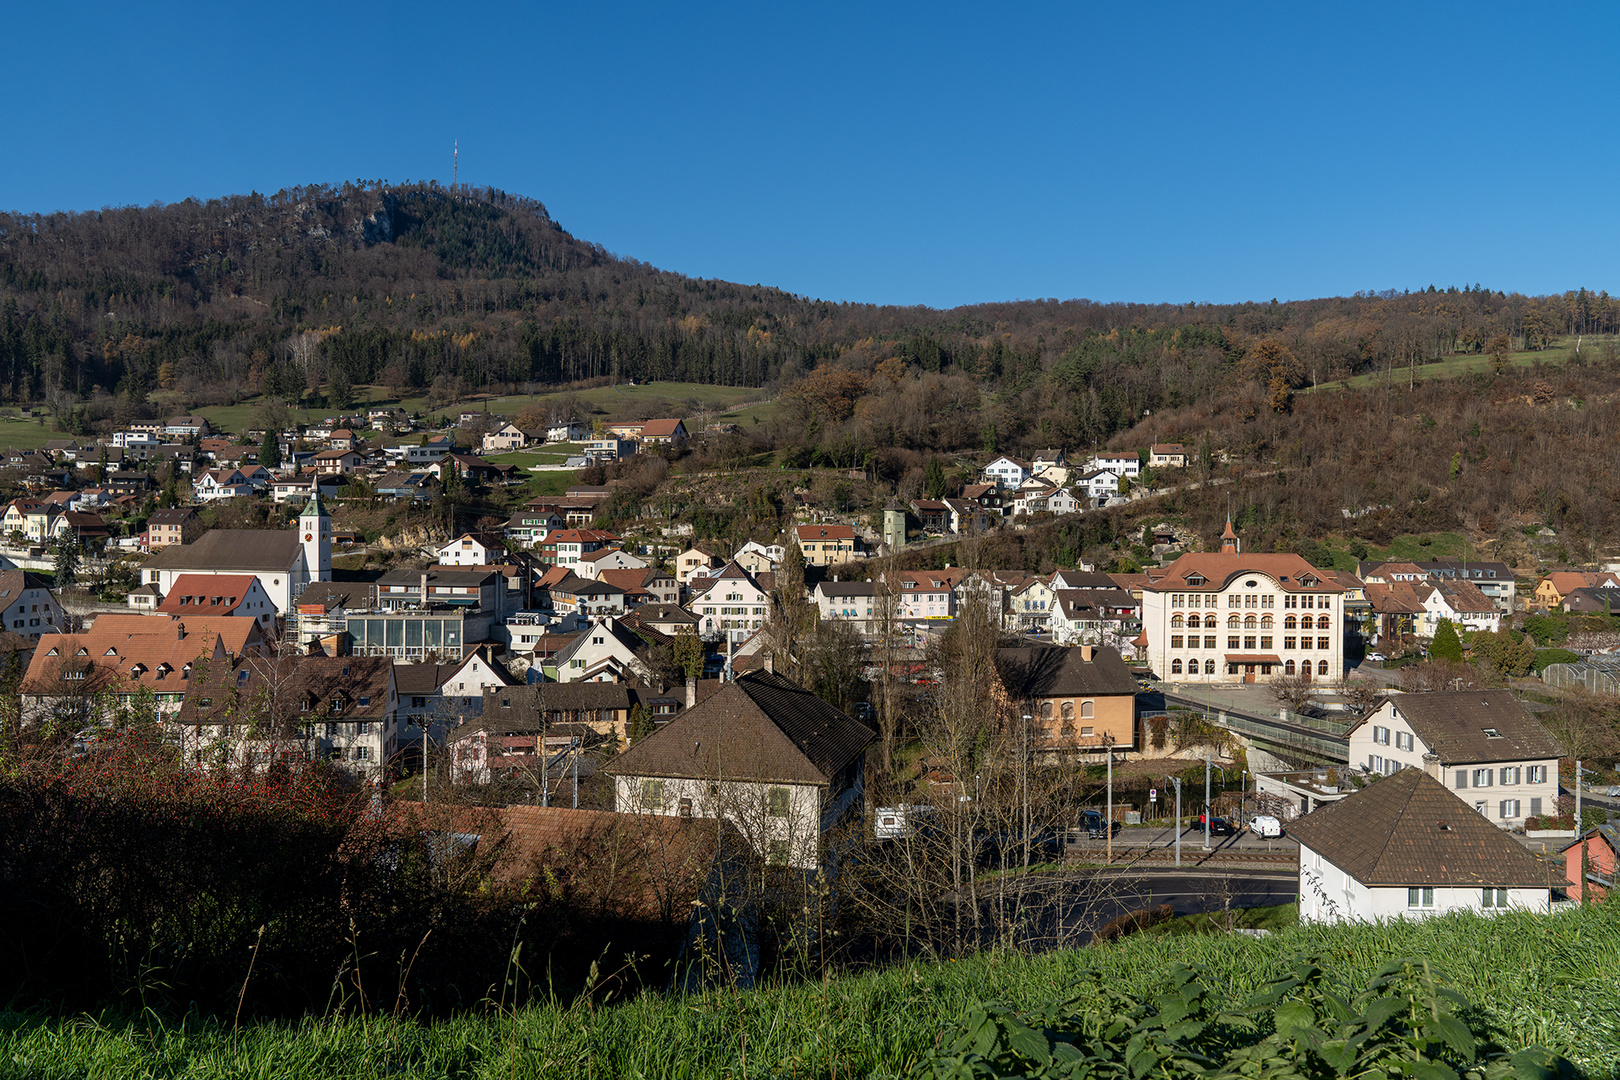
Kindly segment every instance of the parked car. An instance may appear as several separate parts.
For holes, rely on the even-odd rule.
[[[1280,837],[1282,833],[1280,819],[1270,815],[1257,815],[1248,823],[1248,828],[1254,835],[1264,838],[1275,838]]]
[[[1108,823],[1109,828],[1105,829],[1102,812],[1092,809],[1082,811],[1081,825],[1086,831],[1089,839],[1105,839],[1111,836],[1117,836],[1121,830],[1121,823],[1115,820]]]
[[[1366,661],[1377,662],[1383,662],[1388,659],[1386,655],[1380,652],[1367,653],[1364,658]]]
[[[1620,785],[1610,785],[1608,788],[1606,793],[1608,797],[1620,797]]]
[[[1226,819],[1218,817],[1209,817],[1208,824],[1210,835],[1234,836],[1237,830],[1233,823]],[[1206,815],[1200,814],[1198,820],[1198,829],[1202,830],[1205,824]]]

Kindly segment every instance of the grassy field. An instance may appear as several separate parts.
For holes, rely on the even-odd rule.
[[[1409,369],[1406,365],[1397,366],[1390,373],[1380,372],[1358,375],[1349,379],[1325,383],[1301,392],[1364,388],[1382,385],[1387,378],[1393,385],[1405,385],[1412,380],[1423,381],[1458,378],[1471,374],[1492,374],[1493,362],[1490,356],[1449,356]],[[1524,369],[1540,365],[1557,366],[1567,363],[1577,356],[1577,340],[1572,338],[1557,339],[1547,350],[1517,352],[1510,354],[1507,360],[1508,367]],[[1588,361],[1597,361],[1600,357],[1601,339],[1588,337],[1579,342],[1579,354]]]
[[[386,1016],[243,1024],[143,1014],[129,1018],[0,1014],[0,1077],[61,1078],[93,1076],[366,1078],[851,1077],[908,1075],[927,1065],[938,1037],[980,1000],[1000,1000],[1018,1007],[1070,998],[1088,968],[1125,992],[1162,989],[1176,964],[1204,967],[1233,1004],[1241,1002],[1300,957],[1314,957],[1335,980],[1360,988],[1384,961],[1398,957],[1428,958],[1498,1029],[1507,1046],[1542,1044],[1571,1057],[1594,1080],[1620,1075],[1620,902],[1554,916],[1449,917],[1424,923],[1281,929],[1261,939],[1202,933],[1143,935],[1104,947],[1039,956],[989,955],[943,964],[911,964],[868,975],[743,992],[715,991],[683,997],[646,994],[629,1001],[550,1005],[421,1023]]]
[[[13,416],[0,416],[0,449],[34,449],[44,446],[47,441],[66,437],[62,433],[53,431],[50,426],[50,418],[45,416],[43,425],[36,419],[23,420]]]

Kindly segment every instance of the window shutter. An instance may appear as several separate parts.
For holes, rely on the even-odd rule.
[[[1455,781],[1455,788],[1459,790],[1467,789],[1468,785],[1468,774],[1466,770],[1456,770]]]

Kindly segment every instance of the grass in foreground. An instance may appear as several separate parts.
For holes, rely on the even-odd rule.
[[[209,1077],[821,1077],[907,1074],[930,1061],[940,1032],[953,1029],[978,1002],[993,998],[1020,1007],[1067,998],[1086,967],[1127,993],[1161,990],[1177,963],[1206,967],[1232,1004],[1243,1001],[1300,957],[1312,957],[1337,978],[1360,987],[1390,957],[1428,958],[1497,1027],[1508,1046],[1539,1044],[1567,1055],[1597,1080],[1620,1074],[1620,902],[1554,916],[1449,917],[1424,923],[1282,929],[1262,939],[1210,934],[1135,937],[1107,947],[1033,957],[991,955],[942,964],[912,964],[868,975],[750,992],[715,991],[684,997],[648,994],[624,1003],[532,1007],[502,1016],[464,1016],[428,1024],[378,1017],[247,1024],[234,1037],[228,1021],[42,1017],[0,1013],[0,1077],[156,1076]]]

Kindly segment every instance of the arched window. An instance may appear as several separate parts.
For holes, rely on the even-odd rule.
[[[1051,701],[1041,702],[1040,711],[1041,719],[1048,720],[1052,719],[1053,713],[1053,707]]]
[[[1284,624],[1284,629],[1289,630],[1293,630],[1297,628],[1297,616],[1290,614],[1285,617]]]
[[[1294,676],[1296,672],[1295,660],[1290,659],[1285,662],[1285,675],[1290,676]]]
[[[1182,674],[1182,662],[1179,658],[1172,660],[1171,674],[1176,675]]]
[[[1185,620],[1183,616],[1179,614],[1172,616],[1171,625],[1172,629],[1182,629],[1185,625]]]
[[[1318,675],[1324,677],[1329,674],[1329,666],[1328,661],[1324,660],[1319,662],[1318,667]]]
[[[1270,630],[1274,628],[1274,620],[1272,616],[1267,615],[1262,617],[1260,623],[1261,629]]]
[[[1329,616],[1323,615],[1318,617],[1317,624],[1318,629],[1323,630],[1327,630],[1331,628]]]
[[[1205,661],[1205,675],[1215,675],[1215,662],[1212,658]]]
[[[1241,625],[1241,621],[1240,617],[1236,615],[1232,615],[1228,619],[1227,625],[1229,629],[1238,629]]]
[[[1201,627],[1202,623],[1199,615],[1193,614],[1188,617],[1187,626],[1190,628],[1196,629]]]
[[[1081,707],[1081,719],[1087,719],[1094,718],[1094,701],[1087,700],[1082,702]]]
[[[1248,615],[1244,621],[1244,628],[1252,630],[1257,628],[1257,618],[1253,615]]]
[[[1061,718],[1065,721],[1072,721],[1074,717],[1074,706],[1072,702],[1067,701],[1062,703],[1061,710]]]

